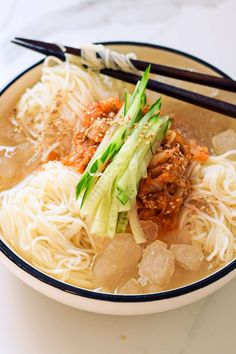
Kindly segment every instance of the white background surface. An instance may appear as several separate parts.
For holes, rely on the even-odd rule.
[[[90,314],[67,307],[50,300],[24,285],[0,265],[0,354],[121,354],[201,354],[235,354],[236,282],[233,281],[215,294],[199,302],[181,309],[166,313],[137,317],[118,317]],[[23,36],[73,44],[86,41],[121,40],[147,41],[172,47],[183,50],[207,60],[235,78],[236,78],[236,47],[235,43],[236,27],[235,17],[236,11],[236,0],[143,0],[129,1],[63,0],[54,1],[44,0],[40,1],[24,0],[0,0],[0,87],[24,68],[38,60],[40,56],[9,44],[9,40],[15,36]]]

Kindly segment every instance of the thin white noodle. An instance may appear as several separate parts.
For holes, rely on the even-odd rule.
[[[75,130],[80,126],[82,117],[87,106],[96,101],[112,96],[117,96],[122,99],[126,90],[132,90],[132,86],[123,82],[105,76],[100,74],[97,69],[86,68],[78,57],[67,55],[65,63],[56,57],[47,57],[42,65],[40,81],[35,84],[32,88],[26,89],[9,118],[23,139],[26,138],[26,143],[24,142],[16,146],[16,155],[22,148],[22,162],[19,166],[16,173],[10,169],[7,173],[8,177],[1,181],[1,190],[11,186],[18,182],[28,174],[32,172],[41,162],[46,162],[50,157],[50,153],[60,158],[68,154],[71,150],[71,143]],[[123,64],[120,56],[121,65],[127,66],[128,55],[123,58]],[[85,52],[95,52],[93,47],[89,49],[84,49]],[[109,51],[106,50],[106,60],[109,60]]]
[[[95,46],[91,45],[82,47],[82,58],[66,55],[66,62],[54,57],[47,57],[42,67],[42,73],[40,81],[31,88],[26,90],[20,99],[16,107],[15,119],[20,125],[27,136],[38,143],[42,151],[43,157],[42,162],[47,157],[52,150],[51,146],[60,140],[60,145],[54,148],[60,155],[68,152],[72,136],[74,129],[80,125],[81,118],[87,106],[95,101],[112,96],[116,96],[123,97],[124,92],[128,85],[118,80],[111,79],[100,74],[99,71],[105,65],[111,68],[121,69],[125,71],[136,71],[129,59],[136,57],[132,54],[123,55],[113,52],[102,46]],[[99,59],[96,59],[96,52],[99,53]],[[87,69],[84,66],[86,63]],[[67,134],[64,133],[66,129]]]
[[[192,182],[193,190],[191,194],[185,201],[184,206],[181,212],[179,223],[179,229],[188,228],[191,234],[194,245],[202,249],[207,255],[207,260],[210,261],[214,259],[225,262],[232,260],[235,255],[236,245],[236,154],[236,150],[232,150],[218,156],[210,156],[207,162],[203,165],[194,163],[190,168],[190,177]]]
[[[91,287],[90,276],[90,269],[95,253],[95,243],[84,222],[80,216],[80,212],[78,203],[75,198],[75,188],[79,175],[70,169],[55,161],[43,165],[40,171],[34,173],[17,186],[7,191],[0,193],[0,232],[3,238],[12,246],[14,250],[39,269],[64,281],[80,286]]]
[[[99,70],[106,68],[109,68],[115,70],[121,70],[127,72],[131,72],[138,73],[138,71],[129,59],[136,59],[136,55],[133,53],[123,54],[113,51],[112,51],[100,44],[96,45],[81,45],[81,63],[92,68],[92,69]]]

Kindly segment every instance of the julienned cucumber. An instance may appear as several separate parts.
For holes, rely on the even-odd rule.
[[[114,130],[112,126],[100,144],[98,149],[82,176],[76,188],[76,196],[79,198],[81,213],[89,223],[90,232],[95,235],[112,238],[116,233],[125,232],[128,222],[136,242],[144,242],[145,240],[138,218],[137,211],[135,205],[140,179],[145,177],[147,173],[147,167],[152,157],[165,135],[170,125],[171,121],[168,116],[160,117],[161,98],[153,104],[145,115],[142,114],[142,109],[146,102],[146,96],[145,91],[147,84],[150,67],[145,72],[140,82],[138,82],[132,95],[126,94],[124,105],[115,120],[117,125]]]
[[[115,132],[112,126],[110,131],[108,131],[100,145],[104,147],[99,151],[99,155],[97,154],[93,157],[83,174],[81,178],[76,187],[76,198],[79,198],[82,205],[86,199],[88,194],[86,191],[98,178],[98,177],[92,175],[98,172],[102,172],[106,167],[107,163],[111,161],[119,151],[127,136],[132,130],[136,121],[137,116],[145,103],[145,100],[143,99],[148,80],[148,76],[150,69],[150,65],[146,70],[140,82],[137,83],[134,93],[130,98],[127,93],[125,104],[119,113],[118,126]],[[123,122],[121,126],[119,120]],[[108,141],[104,145],[103,141]],[[121,112],[125,113],[123,117]],[[111,131],[113,132],[111,135]]]

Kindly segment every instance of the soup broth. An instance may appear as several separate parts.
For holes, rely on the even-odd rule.
[[[43,66],[40,81],[24,92],[13,111],[0,117],[0,237],[18,254],[35,267],[51,276],[74,285],[98,291],[131,294],[157,292],[183,286],[208,276],[234,258],[235,240],[235,227],[234,215],[236,207],[233,196],[236,190],[234,179],[236,174],[235,125],[234,120],[166,97],[162,98],[161,115],[158,95],[147,92],[147,105],[142,95],[135,117],[134,110],[127,111],[136,102],[132,86],[107,78],[82,66],[73,56],[64,63],[55,58],[46,61]],[[226,94],[214,89],[204,89],[205,94],[219,98]],[[196,91],[202,92],[202,88],[197,86]],[[227,167],[232,177],[227,177]],[[155,102],[155,110],[150,106]],[[227,189],[224,183],[227,178]]]

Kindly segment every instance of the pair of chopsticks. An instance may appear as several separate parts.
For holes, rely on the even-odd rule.
[[[214,76],[172,67],[164,65],[157,64],[135,59],[131,59],[132,64],[134,65],[136,69],[143,71],[151,64],[151,73],[157,74],[210,87],[226,90],[232,92],[236,92],[236,81],[227,78],[223,78]],[[224,114],[228,116],[236,118],[236,105],[199,94],[188,90],[150,79],[147,86],[151,90],[197,106],[205,108],[215,112]],[[65,60],[65,53],[81,56],[81,49],[65,46],[63,47],[64,51],[56,44],[34,40],[16,37],[12,42],[16,44],[43,54],[47,56],[52,55],[64,60]],[[140,76],[135,74],[109,69],[104,69],[100,72],[106,75],[135,85],[139,79],[140,81]]]

